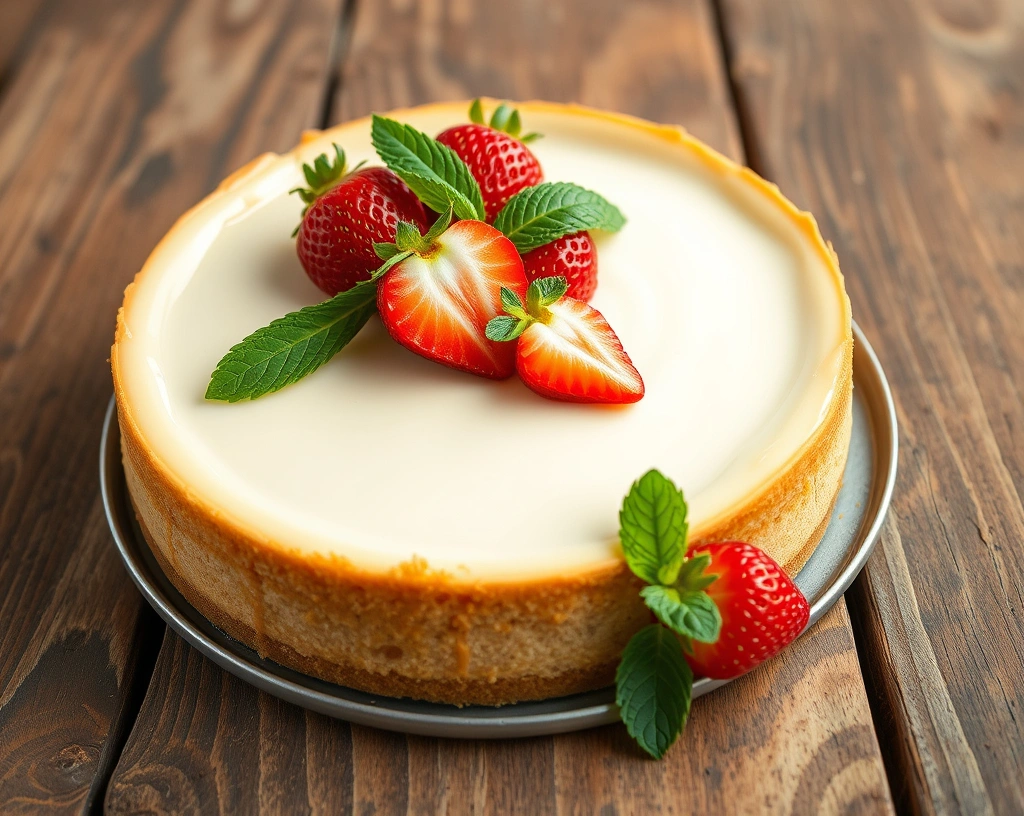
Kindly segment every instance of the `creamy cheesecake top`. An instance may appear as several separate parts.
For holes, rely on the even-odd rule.
[[[187,493],[227,520],[273,545],[341,556],[362,568],[383,571],[415,558],[464,579],[521,580],[591,570],[618,558],[618,508],[633,479],[655,466],[686,491],[693,538],[744,503],[798,457],[826,413],[840,374],[849,309],[840,274],[809,216],[799,213],[770,186],[674,129],[572,107],[530,102],[519,106],[527,127],[546,136],[531,146],[549,181],[569,180],[599,192],[622,210],[629,222],[616,236],[597,233],[599,286],[592,304],[610,320],[646,384],[646,396],[634,406],[602,407],[544,401],[515,378],[499,383],[444,369],[391,342],[376,318],[333,360],[303,381],[255,401],[227,405],[203,399],[211,373],[230,346],[277,317],[324,298],[301,270],[291,235],[303,205],[287,192],[302,183],[301,165],[338,142],[354,162],[379,163],[370,144],[368,119],[309,136],[292,154],[261,156],[180,220],[154,252],[126,297],[118,355],[124,399],[152,453]],[[465,102],[390,113],[432,135],[465,119]]]

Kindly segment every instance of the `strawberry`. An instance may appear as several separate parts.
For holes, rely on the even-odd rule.
[[[516,340],[516,370],[525,384],[540,395],[557,400],[585,403],[634,403],[644,396],[644,383],[615,333],[601,314],[584,302],[564,297],[569,284],[563,276],[537,279],[528,286],[526,307],[516,292],[506,289],[501,291],[501,300],[506,314],[495,318],[487,325],[487,338],[506,342]]]
[[[370,273],[380,266],[373,244],[395,241],[397,221],[403,220],[424,229],[427,225],[425,208],[403,181],[390,170],[382,167],[358,168],[346,175],[344,152],[334,144],[336,157],[332,163],[323,153],[310,165],[303,166],[309,188],[294,188],[306,205],[297,231],[297,254],[310,279],[322,290],[331,296],[351,288],[358,282],[369,279]]]
[[[695,674],[717,679],[727,679],[743,674],[778,653],[800,635],[809,620],[809,603],[789,577],[772,558],[755,546],[740,542],[723,542],[699,545],[690,550],[690,557],[710,556],[710,563],[706,568],[707,577],[718,576],[705,590],[718,607],[722,621],[720,637],[715,643],[692,642],[693,653],[686,657]]]
[[[525,143],[537,138],[538,134],[528,134],[520,137],[521,121],[518,112],[505,104],[500,105],[492,116],[489,125],[485,125],[480,100],[475,100],[470,109],[471,123],[452,127],[439,134],[435,139],[453,150],[466,164],[481,188],[487,221],[492,221],[508,200],[522,189],[540,183],[543,179],[541,165]]]
[[[501,291],[525,293],[527,285],[520,256],[512,242],[494,228],[482,222],[467,220],[448,226],[450,215],[438,220],[424,237],[407,223],[399,225],[396,245],[389,252],[407,251],[412,254],[385,274],[378,286],[378,310],[388,332],[396,341],[424,357],[450,367],[493,379],[507,378],[515,372],[515,347],[490,340],[485,335],[485,328],[490,318],[501,311]]]
[[[597,286],[597,254],[595,245],[588,232],[585,231],[564,236],[523,255],[524,267],[528,281],[532,282],[538,278],[556,276],[565,277],[568,282],[567,297],[586,302],[592,298]]]

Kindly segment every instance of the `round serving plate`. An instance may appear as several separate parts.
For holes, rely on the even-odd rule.
[[[266,659],[218,629],[189,604],[163,574],[140,531],[127,494],[120,452],[120,441],[114,402],[111,398],[102,433],[100,457],[101,490],[108,522],[122,559],[139,590],[172,629],[225,670],[278,697],[324,714],[372,727],[431,736],[477,738],[507,738],[559,733],[602,725],[619,719],[612,688],[554,699],[495,707],[473,706],[461,707],[374,695],[319,680]],[[895,410],[885,377],[875,354],[855,324],[854,386],[852,438],[847,465],[833,515],[818,548],[794,580],[811,604],[810,627],[838,600],[859,573],[874,547],[891,498],[897,467],[897,434]],[[730,681],[696,680],[692,696],[704,695]]]

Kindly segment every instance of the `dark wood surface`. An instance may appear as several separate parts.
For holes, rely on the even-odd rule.
[[[918,812],[1024,812],[1022,620],[1024,443],[1024,308],[1024,87],[1024,18],[1013,4],[871,0],[856,4],[813,0],[682,0],[523,2],[255,0],[251,2],[6,0],[0,4],[0,812],[161,812],[399,813],[884,812],[893,807]],[[302,129],[395,106],[478,95],[577,101],[683,125],[719,149],[749,162],[815,215],[840,254],[856,316],[874,341],[897,394],[903,450],[898,494],[878,552],[850,595],[784,656],[697,703],[685,738],[661,764],[644,759],[618,726],[534,740],[482,742],[410,737],[341,723],[278,701],[227,675],[159,625],[129,584],[105,528],[95,475],[99,423],[110,389],[106,358],[121,290],[174,219],[230,171],[264,149],[288,149]]]
[[[862,0],[837,16],[817,0],[795,0],[780,4],[725,0],[725,26],[756,169],[776,182],[801,206],[813,211],[838,252],[857,320],[872,339],[894,387],[900,422],[901,465],[894,505],[881,546],[851,598],[878,715],[894,729],[885,747],[897,798],[927,812],[1024,813],[1024,445],[1024,7],[957,0],[941,2]]]
[[[261,150],[286,148],[319,116],[338,4],[319,0],[234,4],[63,0],[39,5],[25,48],[15,48],[0,93],[0,587],[0,812],[86,811],[98,808],[137,709],[134,690],[144,693],[161,629],[134,589],[113,548],[98,494],[98,434],[111,389],[107,362],[114,316],[126,284],[173,221],[227,173]],[[0,3],[0,31],[15,14],[23,6]]]

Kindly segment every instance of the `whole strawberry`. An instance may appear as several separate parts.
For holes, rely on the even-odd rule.
[[[585,231],[564,236],[523,255],[524,269],[529,282],[542,278],[556,276],[564,277],[568,283],[567,297],[586,302],[592,298],[597,286],[597,253],[595,245],[588,232]]]
[[[424,207],[404,182],[390,170],[382,167],[358,168],[346,174],[345,153],[335,144],[335,158],[332,163],[323,153],[312,164],[303,167],[308,187],[294,189],[306,205],[301,222],[296,231],[296,248],[299,259],[310,278],[322,291],[331,296],[351,288],[358,282],[369,279],[370,274],[381,265],[372,244],[395,241],[397,221],[402,220],[425,230],[428,221]]]
[[[650,756],[661,758],[683,730],[689,714],[695,675],[724,680],[743,674],[779,652],[801,634],[809,619],[809,605],[799,589],[771,557],[755,546],[735,541],[689,546],[688,508],[682,491],[658,470],[650,470],[633,484],[619,512],[621,548],[630,571],[646,585],[639,592],[655,621],[636,632],[624,649],[616,675],[616,702],[627,731]]]
[[[520,135],[522,127],[519,112],[505,104],[500,105],[493,114],[489,123],[485,125],[480,100],[475,100],[470,109],[471,123],[452,127],[436,136],[437,141],[449,147],[466,163],[481,189],[487,221],[492,221],[508,200],[520,190],[544,181],[541,165],[525,143],[537,138],[537,134]]]
[[[803,631],[809,619],[809,603],[789,577],[772,558],[755,546],[739,542],[724,542],[700,545],[689,551],[690,557],[709,556],[710,562],[705,571],[706,576],[718,576],[705,590],[717,606],[722,620],[720,636],[715,643],[692,642],[693,653],[685,656],[694,673],[716,679],[726,679],[743,674],[781,651]]]

